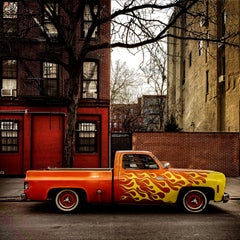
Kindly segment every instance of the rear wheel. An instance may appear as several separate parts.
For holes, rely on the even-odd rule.
[[[206,194],[200,190],[189,190],[183,194],[182,201],[182,205],[186,211],[193,213],[198,213],[203,211],[206,209],[208,202],[208,200]]]
[[[64,189],[60,191],[56,194],[55,200],[55,204],[58,209],[64,212],[70,212],[75,211],[79,204],[79,197],[76,191],[69,189]]]

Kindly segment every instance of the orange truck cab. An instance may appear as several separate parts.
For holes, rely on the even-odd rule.
[[[41,201],[52,200],[58,209],[64,212],[70,212],[84,206],[85,203],[102,204],[110,204],[114,203],[121,204],[177,204],[187,211],[192,213],[201,212],[205,210],[210,200],[217,202],[228,202],[229,196],[225,191],[226,179],[223,173],[207,170],[179,169],[168,168],[168,164],[162,164],[150,151],[117,151],[115,155],[114,168],[93,168],[89,169],[61,168],[49,168],[45,170],[28,170],[24,182],[24,193],[23,195],[24,199]]]

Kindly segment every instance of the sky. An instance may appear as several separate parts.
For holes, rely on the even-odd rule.
[[[130,53],[127,49],[121,48],[113,48],[112,50],[111,57],[112,63],[114,63],[118,60],[120,60],[122,62],[126,62],[129,68],[132,69],[132,68],[137,70],[138,69],[140,64],[142,60],[142,56],[141,53],[138,53],[134,54]]]
[[[113,48],[111,54],[111,61],[113,65],[117,60],[120,60],[122,62],[126,62],[127,65],[130,70],[134,69],[135,70],[141,75],[143,75],[143,73],[140,69],[139,71],[139,67],[143,60],[143,57],[141,52],[138,53],[136,49],[133,49],[129,50],[133,53],[130,53],[128,49],[120,48]],[[147,95],[150,94],[154,94],[155,96],[156,92],[152,89],[154,88],[151,84],[151,80],[149,84],[146,79],[143,78],[143,79],[140,86],[138,91],[139,95],[143,94]],[[117,7],[117,5],[116,0],[112,0],[112,9],[116,9]],[[168,15],[164,14],[163,17],[164,21],[168,22],[167,18],[165,17]],[[165,4],[166,4],[165,0],[164,3]]]

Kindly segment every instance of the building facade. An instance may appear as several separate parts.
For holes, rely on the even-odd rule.
[[[53,24],[51,17],[56,15],[60,17],[61,23],[69,31],[65,36],[71,32],[71,23],[74,19],[66,18],[64,10],[59,1],[43,1],[41,7],[36,0],[18,1],[9,0],[0,2],[1,19],[0,36],[0,124],[0,174],[9,174],[20,175],[31,169],[43,169],[47,167],[63,167],[64,139],[66,132],[68,113],[68,86],[70,79],[69,73],[66,69],[69,57],[60,43],[60,29]],[[82,70],[79,94],[74,149],[74,158],[73,167],[109,167],[109,119],[110,97],[110,49],[103,49],[90,52],[84,59],[80,68]],[[104,16],[110,15],[110,0],[92,1],[71,1],[73,13],[79,13],[79,20],[76,24],[77,28],[73,38],[75,45],[73,49],[80,51],[90,29],[92,20],[90,8],[93,6],[94,13],[104,14]],[[110,23],[108,22],[91,31],[91,43],[110,42]],[[57,52],[59,62],[50,57]],[[74,8],[82,4],[79,12]],[[98,9],[104,9],[104,13]]]
[[[111,133],[130,133],[142,131],[152,132],[155,131],[162,131],[164,126],[164,118],[165,110],[166,96],[150,95],[144,95],[138,99],[138,103],[134,104],[112,104],[111,109]]]
[[[110,125],[111,133],[131,133],[135,131],[139,131],[142,127],[142,120],[140,108],[139,104],[112,104],[111,107],[111,121]]]
[[[193,14],[185,14],[177,20],[176,24],[170,28],[169,33],[177,38],[168,37],[168,93],[167,106],[168,116],[174,115],[180,127],[185,131],[214,132],[218,131],[227,132],[240,132],[240,29],[240,2],[231,0],[201,0],[196,3],[190,11]],[[178,13],[178,9],[175,9],[172,18]]]
[[[158,131],[162,131],[164,128],[165,118],[164,120],[165,114],[165,110],[166,96],[164,95],[144,95],[140,98],[139,99],[139,103],[141,107],[141,113],[143,120],[143,126],[144,130],[149,132]]]

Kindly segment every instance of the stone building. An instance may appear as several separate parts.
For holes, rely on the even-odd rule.
[[[240,1],[227,0],[200,0],[190,10],[191,14],[186,13],[179,18],[175,24],[169,30],[169,35],[173,35],[177,37],[168,37],[168,90],[167,105],[168,117],[172,114],[183,131],[214,132],[218,131],[229,132],[240,132],[240,13]],[[172,19],[180,11],[176,8],[172,15]]]

